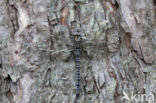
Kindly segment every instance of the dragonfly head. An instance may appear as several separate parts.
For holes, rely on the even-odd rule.
[[[76,27],[74,28],[73,28],[72,32],[72,36],[73,36],[75,41],[81,41],[82,37],[81,39],[82,32],[80,28]]]

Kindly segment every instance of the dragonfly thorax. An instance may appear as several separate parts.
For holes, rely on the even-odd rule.
[[[81,39],[82,31],[81,33],[81,28],[77,27],[73,27],[72,32],[72,36],[74,36],[74,40],[77,41],[81,41],[82,37]]]
[[[78,42],[81,41],[81,36],[79,35],[80,36],[76,35],[78,36],[74,36],[74,40]]]

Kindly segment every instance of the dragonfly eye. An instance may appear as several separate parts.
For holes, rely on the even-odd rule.
[[[80,32],[79,28],[78,30],[77,28],[77,32]]]
[[[76,28],[72,30],[72,35],[76,36],[80,36],[81,35],[81,31],[80,28]]]

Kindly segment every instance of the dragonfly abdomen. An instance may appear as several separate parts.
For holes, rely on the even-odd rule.
[[[75,46],[76,46],[75,49],[75,58],[76,72],[76,97],[78,98],[80,94],[80,41],[76,41]]]

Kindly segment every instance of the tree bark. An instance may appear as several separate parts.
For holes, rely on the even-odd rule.
[[[133,94],[146,95],[151,98],[146,98],[147,101],[150,101],[152,97],[156,95],[156,37],[156,5],[155,0],[0,0],[0,103],[130,103],[138,103],[138,101],[131,98]],[[80,98],[76,99],[76,71],[74,59],[74,54],[72,50],[74,46],[73,40],[71,36],[72,28],[72,23],[76,23],[77,26],[81,28],[81,34],[84,39],[85,45],[80,48],[82,48],[81,57],[81,67],[80,72],[81,76],[80,83]],[[154,99],[151,103],[156,102]]]

